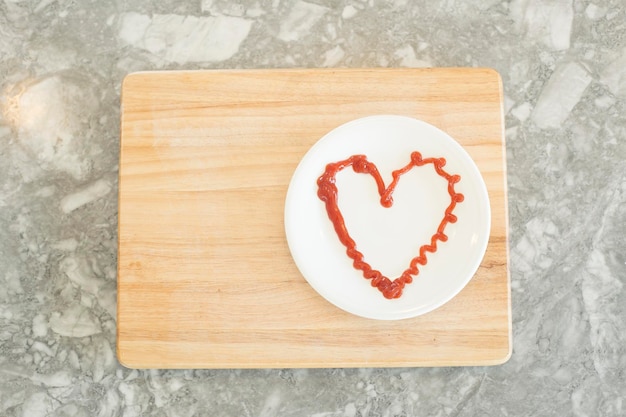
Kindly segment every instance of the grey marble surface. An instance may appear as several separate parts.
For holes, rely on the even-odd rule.
[[[164,1],[2,0],[0,10],[0,416],[59,416],[178,416],[626,416],[626,113],[626,4],[621,0],[240,0]],[[499,70],[505,83],[514,349],[510,362],[498,367],[425,369],[397,369],[137,371],[120,367],[115,356],[117,181],[120,82],[128,72],[146,69],[333,67],[489,66]]]

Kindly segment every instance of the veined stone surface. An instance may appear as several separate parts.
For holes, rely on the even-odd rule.
[[[454,0],[438,1],[416,0],[185,0],[104,2],[6,0],[0,3],[0,415],[9,417],[82,416],[327,416],[599,416],[626,416],[626,48],[626,9],[623,0]],[[462,66],[493,67],[502,75],[505,96],[514,354],[505,365],[494,367],[417,369],[241,370],[129,370],[118,364],[115,354],[117,189],[120,85],[126,73],[142,70],[309,67],[384,67]]]

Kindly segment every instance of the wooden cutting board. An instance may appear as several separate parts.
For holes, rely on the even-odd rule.
[[[119,193],[118,358],[123,365],[135,368],[215,368],[368,367],[488,365],[505,362],[511,354],[510,294],[507,255],[507,217],[501,80],[496,72],[488,69],[299,69],[136,73],[128,76],[123,83]],[[476,275],[459,295],[437,310],[417,318],[397,321],[380,321],[356,317],[333,306],[315,292],[297,270],[288,250],[283,225],[283,207],[290,178],[301,158],[318,139],[337,126],[354,119],[375,114],[396,114],[419,118],[440,128],[460,142],[474,159],[486,182],[491,200],[492,230],[486,255]]]

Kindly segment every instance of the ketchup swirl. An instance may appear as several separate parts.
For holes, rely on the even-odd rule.
[[[317,180],[318,190],[317,196],[324,202],[328,216],[333,225],[339,239],[346,248],[346,253],[353,261],[354,268],[363,272],[364,278],[371,280],[371,285],[376,288],[388,299],[398,298],[402,295],[405,285],[413,282],[413,277],[419,274],[419,265],[427,265],[427,252],[435,253],[437,249],[437,241],[446,242],[449,238],[444,232],[446,225],[457,222],[457,217],[453,213],[455,206],[464,200],[463,194],[455,192],[454,185],[462,179],[459,175],[451,175],[443,169],[446,163],[445,158],[429,158],[423,159],[419,152],[413,152],[409,163],[401,169],[392,172],[392,182],[386,187],[375,164],[367,160],[365,155],[354,155],[344,160],[328,164],[324,172]],[[338,192],[336,184],[336,174],[347,167],[352,167],[354,172],[371,175],[376,182],[380,199],[380,204],[384,207],[391,207],[393,203],[392,195],[401,176],[409,171],[414,167],[420,167],[428,164],[432,164],[437,174],[449,183],[447,189],[450,196],[450,203],[447,207],[435,234],[431,238],[429,244],[422,245],[419,250],[419,254],[411,260],[408,268],[397,278],[392,280],[385,276],[379,271],[374,269],[365,261],[362,253],[357,250],[356,245],[349,233],[338,205]]]

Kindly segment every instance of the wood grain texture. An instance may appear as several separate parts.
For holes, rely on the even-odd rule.
[[[313,69],[309,70],[256,70],[136,73],[128,76],[123,83],[119,199],[118,305],[118,359],[126,366],[136,368],[237,368],[442,366],[502,364],[511,353],[510,295],[507,250],[507,218],[501,81],[497,73],[488,69]],[[306,151],[327,132],[350,120],[374,114],[397,114],[419,118],[440,128],[460,142],[476,162],[486,182],[491,201],[492,227],[487,253],[476,275],[459,295],[435,311],[413,319],[386,322],[360,318],[339,310],[319,296],[300,275],[289,253],[283,227],[283,206],[290,177]]]

